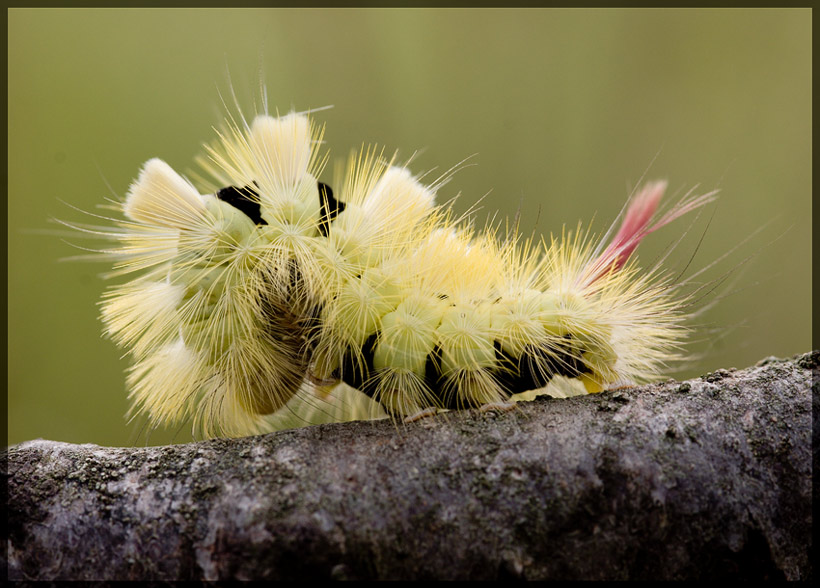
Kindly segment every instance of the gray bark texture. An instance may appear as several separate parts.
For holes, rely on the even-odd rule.
[[[817,439],[812,442],[813,387],[820,362],[820,351],[787,360],[768,359],[747,370],[721,370],[687,382],[674,381],[566,399],[541,398],[505,413],[453,412],[403,425],[388,420],[315,426],[262,436],[161,447],[113,448],[38,440],[7,448],[7,572],[12,580],[339,579],[812,579],[812,466],[818,462]]]

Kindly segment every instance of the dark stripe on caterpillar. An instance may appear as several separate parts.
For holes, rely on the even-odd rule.
[[[259,194],[250,186],[239,188],[233,186],[229,186],[219,190],[216,194],[217,198],[238,209],[251,219],[257,225],[267,225],[268,223],[262,218],[260,207]]]
[[[332,189],[326,184],[322,182],[318,182],[319,195],[321,207],[321,218],[319,224],[319,230],[322,236],[327,236],[329,232],[331,222],[335,219],[337,215],[344,211],[346,204],[334,198]]]

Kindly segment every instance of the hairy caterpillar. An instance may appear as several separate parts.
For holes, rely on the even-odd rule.
[[[322,133],[304,113],[281,116],[260,115],[248,123],[232,121],[199,160],[207,178],[197,187],[158,158],[147,161],[119,207],[124,217],[109,228],[84,227],[112,238],[118,245],[105,253],[114,260],[113,275],[127,275],[126,282],[108,289],[101,304],[106,333],[128,351],[132,363],[127,380],[135,412],[146,413],[153,424],[177,424],[190,417],[204,436],[241,436],[278,428],[283,413],[302,412],[329,395],[338,381],[360,391],[361,415],[386,414],[403,419],[430,409],[455,409],[496,405],[534,389],[561,384],[575,392],[597,392],[615,383],[641,382],[657,376],[677,355],[685,334],[685,294],[660,268],[643,273],[630,256],[646,235],[714,199],[713,193],[685,197],[661,215],[656,213],[667,183],[648,182],[628,201],[620,226],[611,239],[595,239],[579,230],[548,241],[520,238],[514,229],[501,237],[497,228],[479,232],[435,202],[436,186],[428,186],[374,147],[352,153],[345,169],[331,186],[319,179],[327,159],[319,153]]]

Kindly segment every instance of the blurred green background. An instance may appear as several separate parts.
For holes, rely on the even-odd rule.
[[[699,319],[702,326],[691,349],[693,361],[670,375],[689,378],[721,367],[745,367],[768,355],[786,356],[811,349],[811,10],[525,9],[11,9],[8,20],[9,195],[8,212],[8,443],[35,438],[114,445],[153,444],[190,441],[189,430],[145,432],[138,423],[126,424],[125,362],[113,344],[101,337],[96,304],[104,287],[99,264],[58,261],[78,252],[57,236],[42,233],[61,230],[47,219],[85,220],[70,205],[85,210],[126,191],[144,161],[156,155],[184,173],[224,115],[220,99],[231,83],[249,110],[261,76],[268,87],[270,105],[283,111],[335,105],[317,114],[333,157],[365,142],[376,142],[407,157],[420,150],[411,169],[443,171],[472,154],[475,165],[462,170],[439,192],[442,200],[461,192],[456,208],[461,211],[486,194],[478,219],[498,210],[503,218],[521,209],[524,229],[546,234],[594,217],[596,229],[605,229],[641,177],[669,179],[671,192],[721,189],[720,199],[698,222],[675,260],[683,266],[712,218],[692,267],[703,267],[765,224],[765,229],[708,273],[716,279],[751,255],[719,292],[729,295]],[[651,261],[688,223],[680,222],[642,245],[641,260]]]

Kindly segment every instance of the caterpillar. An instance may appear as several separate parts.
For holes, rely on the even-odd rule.
[[[685,196],[661,215],[659,204],[667,186],[665,181],[648,182],[633,193],[614,227],[600,240],[579,228],[548,240],[521,237],[516,227],[475,229],[472,222],[435,201],[442,182],[429,185],[382,149],[364,146],[337,167],[333,184],[319,180],[329,158],[320,152],[324,130],[303,112],[283,115],[259,114],[250,121],[230,119],[197,160],[201,169],[196,185],[158,158],[146,162],[106,227],[76,226],[111,238],[115,245],[103,253],[114,263],[111,275],[125,280],[107,289],[100,304],[105,333],[127,351],[131,364],[126,378],[134,414],[145,414],[153,425],[176,425],[192,417],[194,429],[204,437],[253,435],[282,427],[286,414],[306,414],[324,401],[345,409],[329,419],[382,416],[408,420],[427,411],[494,406],[529,397],[549,387],[554,395],[598,392],[611,386],[652,380],[677,358],[686,336],[687,296],[663,267],[642,271],[631,254],[647,235],[713,200],[714,193]]]

